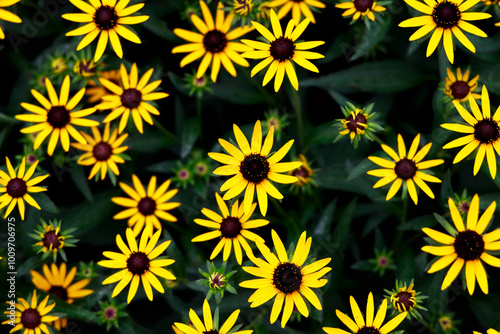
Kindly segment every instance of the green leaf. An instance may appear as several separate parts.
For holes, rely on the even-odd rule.
[[[66,315],[65,317],[69,318],[74,320],[81,321],[88,323],[95,323],[99,325],[100,321],[96,314],[85,308],[78,306],[74,304],[68,304],[62,300],[58,299],[54,308],[53,307],[53,312],[62,313]]]
[[[454,236],[458,234],[458,232],[445,218],[440,215],[436,213],[433,214],[433,215],[440,225],[452,236]]]
[[[175,42],[179,41],[180,38],[175,35],[172,30],[168,28],[167,23],[166,21],[162,19],[158,19],[150,17],[150,18],[146,21],[141,25],[156,35],[168,41]]]
[[[371,24],[370,29],[364,29],[364,33],[361,38],[361,42],[357,44],[354,48],[355,51],[350,60],[353,61],[365,55],[381,41],[386,35],[391,25],[392,21],[392,16],[386,16],[381,19],[376,21]]]
[[[327,234],[325,233],[329,233],[335,211],[337,201],[336,197],[334,200],[330,202],[324,210],[323,213],[320,218],[313,233],[316,236],[321,236]]]
[[[130,136],[127,145],[130,147],[131,151],[136,151],[141,153],[148,152],[155,152],[160,150],[165,149],[175,142],[171,139],[166,137],[157,131],[150,130],[142,134],[138,134]]]
[[[72,170],[70,174],[73,181],[77,187],[87,200],[91,202],[93,200],[93,196],[88,183],[88,180],[85,174],[83,166],[78,166]]]
[[[349,235],[350,226],[353,217],[355,213],[357,202],[357,196],[345,208],[340,216],[340,218],[334,231],[333,230],[332,244],[335,245],[337,251],[343,251],[347,247],[349,239],[348,237]]]
[[[18,267],[17,272],[17,276],[21,277],[27,274],[32,270],[38,267],[42,266],[43,262],[41,258],[41,256],[34,256],[22,262],[22,264]],[[44,254],[49,254],[48,252]]]
[[[181,149],[180,154],[181,158],[186,158],[191,151],[193,147],[201,132],[201,128],[200,124],[196,118],[190,118],[185,121],[183,125],[183,129],[181,137]]]
[[[30,193],[33,198],[39,205],[42,209],[43,210],[51,213],[55,213],[59,212],[59,210],[49,197],[43,192],[39,192],[41,193]]]
[[[410,220],[403,223],[403,224],[399,225],[398,229],[406,231],[421,231],[422,228],[427,227],[432,227],[436,224],[436,220],[433,215],[428,214]]]

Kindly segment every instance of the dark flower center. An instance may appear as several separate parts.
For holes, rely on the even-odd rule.
[[[412,294],[405,291],[400,291],[396,296],[397,301],[395,303],[398,307],[405,311],[407,311],[411,309],[415,304],[412,299]]]
[[[357,11],[361,12],[365,12],[373,7],[373,0],[354,0],[354,5]]]
[[[481,235],[474,231],[469,230],[459,232],[455,239],[454,245],[455,251],[458,257],[464,259],[465,261],[469,261],[478,259],[483,253],[485,248],[485,244],[483,239]]]
[[[29,308],[25,310],[24,310],[21,315],[21,322],[24,328],[33,330],[34,329],[38,327],[41,323],[41,316],[37,309]]]
[[[116,318],[116,310],[115,308],[110,306],[105,309],[104,314],[105,318],[109,320],[112,320]]]
[[[111,157],[112,153],[112,146],[105,142],[99,142],[94,146],[93,150],[93,154],[96,160],[101,161],[106,161]]]
[[[412,178],[415,174],[417,170],[417,168],[415,162],[406,158],[404,158],[399,161],[396,164],[395,168],[395,172],[400,179],[406,180]]]
[[[117,22],[118,16],[114,8],[106,5],[104,6],[99,7],[95,13],[94,17],[94,21],[98,28],[102,30],[108,30],[116,26]]]
[[[477,123],[474,127],[474,137],[482,143],[485,144],[489,143],[490,144],[496,141],[500,136],[500,130],[497,122],[491,119],[485,118]]]
[[[250,182],[257,184],[261,183],[267,176],[270,170],[269,163],[266,158],[266,157],[259,154],[250,154],[244,158],[240,165],[240,171],[244,179]]]
[[[367,124],[367,120],[365,116],[361,113],[357,113],[354,118],[351,113],[346,119],[347,122],[345,123],[348,129],[352,132],[357,132],[356,128],[357,129],[363,130],[366,128],[360,124]]]
[[[284,37],[278,37],[275,41],[271,42],[270,51],[271,56],[275,59],[281,62],[289,59],[293,57],[294,53],[295,45],[292,40]]]
[[[142,100],[142,93],[138,90],[134,88],[129,88],[124,91],[121,96],[121,101],[123,106],[130,109],[137,108],[135,107],[139,106]]]
[[[61,299],[66,301],[68,298],[68,296],[67,289],[66,289],[61,286],[52,286],[48,292],[52,293],[53,294],[57,297]]]
[[[445,28],[450,28],[458,25],[461,18],[461,13],[457,5],[451,2],[445,0],[437,4],[434,8],[432,15],[433,20],[438,27]]]
[[[381,267],[385,267],[387,266],[389,262],[387,257],[383,256],[382,256],[378,258],[378,265]]]
[[[206,33],[203,39],[203,43],[205,48],[208,52],[215,53],[216,53],[220,52],[224,50],[227,44],[227,39],[225,34],[217,30],[213,30]]]
[[[275,268],[273,275],[273,285],[279,290],[284,293],[292,293],[300,288],[302,281],[302,274],[299,267],[294,264],[290,263],[281,263]]]
[[[133,252],[127,260],[127,267],[130,272],[135,275],[141,275],[146,271],[149,269],[149,265],[150,261],[146,254],[142,252]]]
[[[380,334],[380,330],[372,326],[364,326],[358,330],[356,334]]]
[[[305,168],[301,166],[302,167],[296,168],[298,169],[293,170],[292,175],[297,177],[308,178],[310,175],[310,171]]]
[[[47,232],[46,232],[43,238],[43,245],[48,249],[52,249],[52,250],[56,249],[60,247],[61,243],[59,239],[59,234],[56,234],[55,230],[51,230]]]
[[[27,192],[27,186],[25,181],[21,179],[16,177],[16,178],[11,179],[7,184],[6,190],[9,195],[14,198],[19,198],[24,196]]]
[[[213,273],[209,279],[209,284],[212,289],[219,289],[223,288],[225,284],[225,280],[224,276],[219,273],[215,273],[214,275]]]
[[[234,217],[227,217],[222,220],[220,228],[221,235],[225,238],[233,238],[237,237],[240,233],[242,226],[238,218]]]
[[[156,208],[156,202],[152,199],[149,197],[145,197],[140,200],[138,204],[138,209],[141,214],[145,216],[151,215],[155,212]]]
[[[456,99],[460,100],[464,98],[469,94],[470,90],[470,88],[467,82],[461,81],[456,81],[450,86],[452,96]]]
[[[52,106],[47,115],[47,120],[51,126],[52,125],[55,128],[62,128],[66,126],[70,121],[70,115],[67,109],[63,106]]]

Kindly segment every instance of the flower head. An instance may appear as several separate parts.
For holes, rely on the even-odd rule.
[[[226,273],[226,268],[227,262],[223,262],[220,268],[216,268],[212,262],[207,261],[207,266],[208,272],[205,272],[199,269],[200,274],[205,278],[196,281],[195,283],[208,288],[206,299],[209,300],[214,294],[216,301],[217,305],[219,305],[224,295],[225,291],[227,291],[233,294],[237,294],[236,289],[231,285],[230,281],[232,277],[238,271],[234,270]]]
[[[227,191],[222,198],[226,201],[237,196],[245,190],[244,201],[244,212],[250,212],[253,201],[255,191],[256,191],[261,213],[264,217],[267,211],[268,203],[267,194],[277,199],[281,199],[284,197],[269,180],[279,183],[292,183],[297,181],[297,177],[280,174],[281,172],[285,172],[300,167],[301,162],[279,162],[287,153],[290,149],[294,141],[290,140],[274,154],[268,157],[273,145],[273,139],[274,127],[270,130],[262,145],[262,128],[259,120],[255,124],[250,147],[250,144],[238,126],[234,124],[233,129],[239,149],[224,139],[219,139],[219,143],[230,155],[212,152],[207,154],[213,159],[227,165],[216,168],[213,173],[216,175],[234,175],[221,186],[220,191]]]
[[[43,252],[42,260],[45,260],[51,253],[53,257],[53,262],[56,262],[57,255],[60,254],[63,261],[67,261],[66,253],[63,248],[66,247],[75,247],[75,243],[79,240],[72,237],[71,233],[76,230],[75,228],[64,230],[61,229],[61,220],[58,221],[54,219],[48,223],[44,220],[40,219],[42,224],[37,226],[34,233],[27,234],[31,237],[39,241],[32,246],[36,252],[39,253]]]
[[[51,61],[51,67],[54,73],[60,75],[67,71],[67,67],[68,69],[66,61],[64,57],[57,57]]]
[[[363,19],[368,19],[375,22],[375,17],[374,13],[385,11],[386,9],[385,7],[378,5],[376,1],[370,0],[347,0],[347,1],[336,4],[335,7],[346,10],[342,14],[343,17],[352,16],[352,20],[353,22],[357,20],[361,17]]]
[[[280,19],[286,16],[290,11],[292,14],[292,18],[297,25],[301,20],[302,16],[310,19],[312,23],[316,23],[315,18],[312,11],[310,7],[313,7],[315,11],[318,8],[324,8],[327,6],[319,0],[272,0],[266,5],[269,7],[274,9],[275,8],[280,7],[277,13],[278,18]]]
[[[129,16],[142,8],[146,4],[142,3],[127,7],[129,0],[88,0],[89,2],[82,0],[70,0],[70,2],[84,13],[77,13],[63,14],[62,17],[67,20],[86,24],[78,28],[68,32],[65,36],[76,36],[85,35],[78,45],[76,50],[78,51],[86,47],[99,36],[94,58],[95,63],[102,57],[109,40],[116,54],[119,58],[123,58],[123,52],[119,36],[137,44],[141,43],[139,37],[124,25],[138,24],[148,20],[149,16],[144,15],[134,16]]]
[[[422,171],[423,170],[443,164],[445,160],[439,159],[422,161],[429,151],[433,143],[426,144],[421,150],[417,152],[420,141],[420,133],[415,137],[407,154],[405,144],[401,135],[398,133],[398,154],[393,149],[386,145],[382,144],[382,148],[394,161],[390,161],[376,156],[369,156],[370,160],[384,169],[368,170],[367,174],[382,178],[373,187],[378,188],[393,182],[387,194],[386,199],[388,201],[395,195],[403,184],[416,206],[418,202],[417,186],[427,194],[430,198],[434,198],[433,192],[424,181],[438,183],[442,182],[438,178]],[[406,191],[402,193],[406,196]]]
[[[454,313],[450,312],[449,312],[442,315],[438,318],[438,323],[443,333],[447,334],[456,333],[460,333],[458,326],[461,322],[461,320],[455,319],[454,318]]]
[[[168,191],[171,181],[167,180],[161,184],[158,188],[156,187],[157,181],[156,175],[151,177],[146,190],[136,175],[132,175],[132,179],[134,188],[122,182],[118,183],[122,189],[131,198],[119,197],[113,197],[112,201],[116,204],[127,207],[127,209],[115,215],[113,219],[124,219],[129,218],[128,222],[128,226],[133,227],[133,231],[135,238],[142,231],[144,226],[148,227],[151,226],[158,230],[162,228],[158,218],[168,221],[174,222],[178,219],[166,211],[179,207],[181,203],[168,201],[179,191],[175,188]]]
[[[394,310],[393,314],[398,313],[407,312],[407,318],[410,319],[411,315],[417,319],[423,319],[421,314],[418,312],[418,308],[422,310],[427,311],[427,309],[419,304],[424,299],[428,298],[428,296],[421,295],[420,291],[417,292],[414,288],[413,279],[412,279],[409,286],[404,282],[396,280],[396,288],[391,291],[387,290],[384,290],[388,295],[385,297],[388,298],[391,303],[391,305]]]
[[[0,170],[0,198],[0,209],[8,205],[4,218],[6,218],[12,211],[17,203],[19,211],[22,220],[24,220],[25,210],[25,201],[30,205],[41,211],[41,207],[37,203],[29,193],[36,193],[46,191],[47,189],[36,185],[48,177],[49,174],[32,178],[39,161],[35,162],[26,172],[25,163],[25,158],[23,158],[16,175],[16,172],[7,156],[6,158],[6,164],[8,172]]]
[[[274,298],[270,319],[271,324],[276,321],[284,305],[281,326],[284,328],[292,313],[294,307],[305,317],[309,317],[309,309],[304,301],[305,297],[317,310],[323,310],[318,298],[311,288],[319,288],[324,286],[328,280],[322,277],[332,269],[326,266],[332,258],[326,258],[304,265],[309,254],[312,242],[312,237],[306,238],[306,231],[301,234],[294,252],[290,259],[282,242],[276,232],[272,229],[272,237],[277,256],[264,244],[260,242],[255,242],[265,259],[253,257],[249,258],[257,267],[242,267],[245,271],[260,278],[240,282],[240,287],[258,289],[249,297],[250,307],[257,307]]]
[[[189,54],[182,59],[180,65],[182,67],[202,57],[203,58],[198,68],[196,77],[201,78],[207,70],[210,64],[212,64],[211,75],[212,82],[216,82],[221,64],[234,78],[236,75],[236,70],[234,67],[233,62],[241,66],[248,67],[249,63],[238,53],[250,50],[250,48],[240,43],[232,41],[247,33],[250,30],[248,26],[236,28],[230,31],[232,21],[234,17],[234,13],[230,13],[225,19],[222,1],[218,4],[215,22],[211,13],[206,3],[202,1],[199,2],[201,8],[204,20],[192,13],[191,20],[200,33],[178,28],[174,29],[174,34],[192,43],[177,46],[172,49],[172,53],[184,53],[189,52]]]
[[[358,305],[352,295],[350,298],[350,303],[354,320],[354,322],[349,316],[338,310],[336,310],[336,315],[350,330],[353,334],[388,334],[393,330],[405,319],[407,312],[401,313],[382,326],[385,318],[387,307],[387,299],[384,299],[375,316],[374,302],[372,293],[369,292],[366,310],[366,322]],[[343,330],[336,328],[323,327],[323,330],[327,333],[331,334],[338,333]]]
[[[98,301],[101,310],[97,311],[96,313],[101,321],[102,324],[106,324],[106,330],[109,331],[113,327],[119,329],[119,319],[128,315],[124,310],[127,304],[123,303],[118,305],[116,305],[115,299],[111,298],[109,302],[104,302]]]
[[[339,130],[339,134],[334,141],[335,142],[342,138],[344,136],[349,135],[351,142],[356,150],[358,144],[362,137],[365,137],[372,141],[374,140],[374,133],[378,130],[384,130],[381,126],[372,121],[375,113],[370,113],[374,105],[373,103],[362,109],[355,107],[352,103],[347,102],[346,106],[341,106],[342,113],[344,114],[344,119],[336,119]]]
[[[121,119],[119,125],[119,133],[123,132],[131,113],[135,125],[139,132],[143,133],[143,120],[152,125],[153,125],[153,120],[150,114],[156,115],[160,114],[157,108],[150,104],[150,101],[162,99],[170,95],[163,92],[153,92],[161,84],[161,80],[157,80],[147,84],[153,73],[153,68],[149,69],[138,81],[138,72],[136,63],[133,64],[128,75],[123,62],[120,67],[120,74],[121,84],[120,86],[104,78],[99,78],[100,84],[109,90],[114,94],[102,96],[102,102],[94,107],[100,110],[112,109],[111,113],[103,120],[104,124],[118,118],[121,114]]]
[[[97,65],[92,59],[82,58],[83,59],[78,59],[75,63],[73,67],[73,72],[79,76],[83,78],[90,78],[96,76],[97,70]]]
[[[446,123],[441,125],[444,129],[466,134],[466,135],[450,142],[443,146],[443,149],[449,149],[464,146],[455,157],[453,161],[454,164],[460,162],[477,148],[473,172],[474,176],[477,174],[483,162],[485,156],[486,156],[489,169],[492,178],[495,178],[497,170],[497,165],[495,152],[500,155],[500,106],[491,118],[490,101],[486,86],[483,85],[481,97],[481,101],[482,113],[477,103],[471,94],[468,99],[472,114],[459,103],[455,101],[452,101],[460,115],[467,124],[467,125],[456,123]]]
[[[325,43],[322,41],[315,41],[295,43],[310,23],[311,19],[307,17],[295,27],[296,23],[293,19],[289,21],[284,34],[279,20],[277,15],[273,9],[270,10],[270,16],[273,34],[259,22],[252,21],[253,26],[269,43],[243,39],[242,42],[256,50],[244,52],[242,57],[254,59],[264,59],[254,67],[251,72],[252,77],[261,70],[270,65],[263,80],[263,87],[275,76],[274,89],[277,92],[281,86],[286,71],[286,73],[293,87],[298,91],[298,80],[292,61],[301,66],[311,71],[318,73],[319,71],[315,65],[311,63],[308,59],[319,59],[325,57],[317,52],[305,51]]]
[[[454,60],[453,34],[470,52],[475,53],[475,47],[465,35],[462,30],[481,37],[488,37],[482,30],[466,21],[480,20],[489,18],[491,15],[487,13],[477,12],[465,12],[481,0],[440,0],[432,1],[426,0],[424,4],[416,0],[405,0],[406,3],[425,15],[407,19],[399,24],[400,27],[421,27],[409,37],[410,42],[421,38],[433,31],[433,32],[428,44],[426,56],[428,57],[435,51],[442,38],[445,52],[451,64]]]
[[[46,78],[45,82],[49,98],[48,100],[36,90],[32,89],[31,92],[34,97],[42,106],[42,107],[27,103],[21,103],[21,106],[33,114],[26,114],[16,115],[15,118],[26,122],[39,123],[22,129],[21,133],[38,133],[33,146],[36,151],[44,140],[51,134],[47,150],[47,152],[51,157],[59,140],[65,152],[69,151],[70,144],[70,136],[80,143],[85,144],[86,140],[72,125],[90,127],[99,125],[98,121],[82,118],[90,115],[95,112],[96,108],[89,108],[77,111],[73,111],[80,101],[85,93],[85,88],[80,89],[68,102],[70,87],[70,75],[64,77],[59,98],[50,80]]]
[[[248,253],[252,252],[251,248],[246,239],[256,242],[257,241],[264,243],[264,239],[249,230],[269,224],[269,220],[259,219],[249,220],[256,207],[256,203],[252,204],[249,211],[245,211],[245,207],[244,203],[239,204],[238,200],[236,200],[229,211],[228,207],[219,194],[215,194],[218,206],[222,216],[212,210],[205,208],[202,209],[202,213],[211,220],[203,219],[196,219],[193,221],[197,224],[214,230],[200,235],[192,239],[192,242],[198,242],[210,240],[216,238],[220,238],[220,240],[210,256],[210,260],[216,257],[223,248],[223,261],[227,261],[231,252],[233,246],[237,262],[242,265],[242,253],[241,246]]]
[[[473,79],[469,80],[470,71],[468,70],[462,75],[461,69],[457,67],[456,75],[447,67],[447,75],[445,84],[444,93],[450,97],[450,98],[459,102],[463,102],[468,101],[469,94],[475,99],[479,99],[481,95],[474,92],[478,86],[479,75],[476,75]]]
[[[488,282],[485,270],[482,261],[494,267],[500,267],[500,259],[490,255],[487,251],[500,250],[500,229],[488,233],[483,235],[491,219],[496,207],[496,202],[492,202],[479,218],[479,198],[477,194],[473,197],[467,217],[466,227],[456,206],[451,198],[447,199],[451,215],[455,228],[449,226],[448,231],[450,236],[429,228],[423,228],[422,231],[441,245],[437,246],[423,246],[422,250],[433,255],[440,256],[438,260],[434,262],[427,272],[433,273],[443,269],[452,264],[442,283],[441,290],[446,289],[455,279],[465,264],[465,279],[467,284],[468,292],[472,295],[474,291],[476,278],[482,291],[488,295]]]
[[[272,126],[274,129],[274,133],[279,141],[280,140],[284,130],[289,124],[288,119],[288,115],[285,113],[280,113],[277,109],[273,108],[266,112],[264,112],[265,120],[264,125],[264,129],[263,133],[268,134]]]
[[[17,23],[21,23],[22,22],[21,18],[17,15],[10,12],[4,9],[3,8],[14,5],[15,4],[19,2],[21,0],[0,0],[0,20]],[[5,38],[5,34],[0,25],[0,39],[4,39]]]
[[[163,268],[175,262],[173,259],[155,259],[165,251],[171,242],[170,239],[156,246],[161,234],[161,229],[157,231],[151,236],[152,232],[152,226],[144,228],[138,245],[131,228],[127,228],[126,232],[127,246],[120,235],[116,235],[116,241],[121,253],[106,251],[102,254],[109,259],[98,262],[99,266],[115,269],[121,269],[120,271],[110,276],[103,281],[103,285],[119,282],[115,287],[112,294],[112,299],[117,295],[130,283],[130,286],[126,303],[130,303],[136,294],[140,282],[141,280],[146,295],[151,302],[153,298],[152,286],[161,293],[164,293],[164,289],[161,283],[156,276],[172,280],[176,279],[172,273]]]

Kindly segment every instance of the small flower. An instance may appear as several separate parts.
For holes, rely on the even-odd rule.
[[[15,303],[15,307],[16,309],[14,322],[15,326],[11,329],[9,333],[13,333],[24,328],[24,333],[40,333],[42,332],[47,334],[51,333],[47,325],[52,322],[57,320],[60,317],[49,314],[56,305],[56,303],[48,304],[49,298],[48,294],[39,304],[37,297],[36,290],[33,290],[30,304],[23,298],[18,298],[19,303]],[[2,322],[2,325],[11,324],[13,320],[9,319]],[[4,311],[4,314],[10,314],[10,311]]]
[[[163,267],[170,265],[176,261],[172,259],[155,259],[163,253],[171,243],[170,239],[156,246],[161,234],[161,229],[157,231],[151,236],[152,232],[152,226],[148,226],[143,231],[138,245],[131,228],[127,228],[126,232],[127,246],[120,235],[116,235],[116,241],[121,253],[106,251],[102,253],[109,260],[102,260],[96,264],[106,268],[121,269],[120,271],[110,276],[103,281],[103,285],[119,282],[115,287],[112,294],[112,299],[116,296],[130,283],[129,293],[127,299],[128,304],[133,300],[141,280],[148,300],[153,301],[153,292],[151,286],[161,293],[164,293],[164,288],[156,276],[172,280],[176,279],[174,275]]]
[[[335,7],[346,10],[342,14],[343,17],[352,16],[352,20],[353,22],[357,20],[361,17],[363,19],[367,18],[372,21],[375,21],[375,17],[374,13],[384,12],[386,8],[377,4],[377,2],[372,0],[347,0],[347,1],[336,4]]]
[[[51,63],[52,70],[57,74],[61,74],[65,72],[66,71],[68,67],[67,66],[66,61],[64,57],[60,57],[53,59]]]
[[[470,208],[472,197],[473,196],[468,196],[467,191],[465,188],[460,196],[458,194],[454,193],[454,202],[458,209],[463,219],[466,219],[468,213]]]
[[[285,71],[295,90],[298,90],[298,79],[294,68],[292,62],[313,72],[319,73],[318,68],[307,59],[322,59],[324,56],[315,52],[305,51],[324,44],[324,41],[314,41],[295,43],[310,23],[310,18],[305,19],[299,24],[294,19],[290,20],[284,34],[283,33],[279,19],[272,8],[270,15],[273,33],[261,24],[252,20],[253,27],[269,42],[266,43],[258,41],[242,39],[242,42],[256,50],[244,52],[242,56],[246,58],[257,59],[264,59],[254,67],[251,72],[252,77],[269,65],[270,65],[264,77],[262,85],[264,86],[275,76],[274,88],[277,93],[284,79]]]
[[[339,134],[333,142],[336,142],[344,136],[349,135],[351,142],[356,150],[358,144],[362,137],[365,137],[372,141],[374,140],[374,133],[377,131],[383,131],[383,127],[372,121],[375,113],[370,113],[374,105],[373,103],[364,108],[360,109],[356,107],[348,101],[346,106],[340,106],[345,118],[335,120],[339,123],[335,124],[339,127]]]
[[[134,188],[122,182],[118,183],[122,189],[131,198],[119,197],[112,197],[113,203],[129,208],[113,216],[113,219],[124,219],[129,218],[128,222],[128,226],[133,228],[133,233],[136,238],[142,230],[144,226],[154,228],[158,230],[162,228],[158,218],[168,221],[174,222],[178,219],[166,211],[168,211],[180,206],[179,202],[168,202],[178,191],[178,189],[167,190],[171,182],[169,179],[156,188],[156,184],[157,180],[156,176],[152,176],[146,190],[136,175],[132,175],[132,179]]]
[[[258,5],[256,13],[256,18],[258,22],[263,23],[271,18],[270,17],[270,13],[272,8],[270,5],[270,1],[264,1]]]
[[[115,304],[115,299],[111,298],[109,302],[98,301],[99,305],[102,308],[96,312],[97,316],[101,319],[101,324],[106,324],[106,331],[109,331],[113,327],[119,329],[119,319],[124,317],[128,315],[124,310],[127,304],[123,303],[118,305]]]
[[[425,181],[438,183],[442,182],[436,177],[421,171],[444,163],[444,160],[440,159],[422,161],[429,151],[433,143],[426,144],[421,150],[417,152],[420,141],[420,133],[415,137],[407,154],[405,144],[401,135],[398,133],[398,149],[399,155],[393,149],[386,145],[382,144],[382,149],[395,161],[390,161],[379,157],[373,156],[368,157],[372,162],[384,168],[367,171],[367,174],[382,178],[372,188],[378,188],[393,182],[387,194],[386,199],[388,201],[397,193],[403,183],[414,203],[417,205],[418,201],[417,186],[427,194],[430,198],[434,198],[434,194]],[[406,195],[405,189],[403,194]]]
[[[83,58],[76,61],[74,66],[73,67],[73,72],[78,75],[84,78],[90,78],[95,76],[97,72],[97,67],[96,63],[92,60]]]
[[[291,12],[294,22],[298,24],[301,20],[302,16],[310,19],[312,23],[316,23],[315,18],[312,11],[310,7],[313,7],[315,11],[317,7],[318,8],[324,8],[327,6],[319,0],[275,0],[268,2],[267,7],[274,8],[280,7],[280,8],[277,14],[278,18],[280,19],[284,17]]]
[[[306,238],[306,232],[302,233],[297,243],[293,256],[289,256],[281,240],[276,232],[272,229],[272,237],[277,256],[264,244],[260,242],[256,243],[265,260],[251,256],[250,259],[257,267],[241,267],[247,272],[260,278],[240,282],[240,286],[245,288],[258,289],[248,298],[252,308],[260,306],[275,297],[270,318],[271,325],[276,321],[284,305],[283,313],[280,325],[283,329],[290,318],[294,307],[305,317],[309,317],[309,309],[304,300],[305,297],[317,310],[323,310],[318,298],[311,288],[321,288],[329,281],[322,277],[332,269],[326,266],[332,258],[326,258],[304,265],[309,254],[312,242],[312,237]]]
[[[336,312],[337,317],[349,328],[352,333],[357,334],[388,334],[391,332],[405,319],[407,312],[401,313],[382,326],[386,314],[387,306],[387,299],[384,298],[374,318],[374,302],[372,293],[369,292],[366,311],[366,322],[363,318],[363,315],[358,305],[352,295],[350,298],[350,304],[355,322],[348,316],[337,309]],[[341,332],[344,333],[345,331],[338,328],[323,327],[323,329],[326,333],[333,334]]]
[[[478,86],[479,75],[477,75],[469,81],[469,75],[470,71],[468,70],[462,75],[460,67],[456,69],[456,75],[447,67],[447,76],[444,91],[444,93],[450,97],[450,98],[459,102],[463,102],[468,101],[469,94],[475,99],[480,99],[481,95],[474,92]]]
[[[172,179],[175,183],[177,187],[181,187],[185,189],[188,185],[195,185],[194,172],[189,164],[186,166],[180,164],[180,161],[179,163],[180,165],[175,169],[173,171],[175,175]]]
[[[205,298],[203,305],[203,323],[193,309],[190,309],[189,313],[189,317],[195,328],[182,323],[176,322],[174,324],[181,333],[190,334],[226,334],[232,330],[241,310],[238,309],[233,312],[223,324],[222,327],[218,328],[218,321],[212,321],[215,319],[219,319],[218,309],[217,307],[213,318],[208,301]],[[253,330],[244,330],[240,331],[232,332],[232,334],[249,334],[253,333]]]
[[[16,175],[16,173],[7,156],[6,158],[6,163],[8,174],[4,171],[0,169],[0,194],[4,193],[0,197],[0,209],[8,205],[4,218],[6,218],[12,211],[17,204],[22,221],[25,215],[25,201],[31,206],[41,210],[40,206],[38,204],[29,193],[36,193],[46,191],[47,189],[36,185],[48,177],[49,174],[32,178],[38,164],[38,161],[35,163],[26,171],[25,166],[25,158],[23,158]]]
[[[68,261],[63,247],[75,247],[75,243],[79,241],[70,234],[77,229],[74,228],[66,230],[61,230],[61,220],[53,220],[48,223],[44,220],[40,219],[42,224],[37,226],[34,233],[29,233],[28,235],[38,241],[33,247],[37,254],[43,252],[42,260],[45,260],[51,253],[53,257],[53,262],[56,262],[57,256],[59,253],[64,262]]]
[[[98,277],[99,275],[96,270],[96,265],[95,267],[94,261],[87,262],[89,263],[81,262],[79,264],[79,269],[77,273],[76,272],[76,277],[80,279],[92,279]]]
[[[452,101],[460,115],[467,124],[451,123],[440,124],[443,128],[460,133],[465,133],[466,135],[450,142],[443,146],[443,149],[449,149],[464,146],[458,153],[453,160],[453,164],[460,162],[477,148],[478,148],[475,159],[473,174],[477,174],[486,155],[488,167],[493,180],[496,177],[497,165],[495,152],[500,155],[500,107],[491,117],[490,100],[486,86],[482,86],[481,102],[482,114],[475,99],[470,94],[468,99],[472,114],[459,103],[455,101]]]
[[[380,277],[384,276],[386,270],[395,270],[396,268],[395,263],[394,265],[393,251],[387,251],[385,247],[380,251],[376,247],[374,251],[375,253],[375,258],[369,259],[368,261],[373,267],[373,272],[379,273]]]
[[[314,179],[314,172],[309,165],[309,162],[303,154],[299,154],[299,157],[303,165],[295,169],[288,172],[288,174],[297,177],[298,181],[292,184],[292,189],[310,193],[311,189],[311,185],[316,186],[316,182]]]
[[[84,13],[77,13],[63,14],[62,17],[67,20],[86,24],[67,33],[66,36],[76,36],[85,35],[76,48],[77,52],[87,46],[100,35],[97,45],[93,61],[97,62],[102,56],[109,40],[115,53],[119,58],[123,58],[123,52],[119,36],[137,44],[141,43],[139,37],[124,25],[138,24],[148,20],[149,16],[144,15],[134,16],[129,16],[142,8],[146,4],[142,3],[127,7],[129,0],[100,0],[89,0],[90,4],[82,0],[70,0],[70,2]]]
[[[208,287],[208,290],[206,298],[208,301],[214,294],[218,306],[221,302],[221,301],[224,296],[225,290],[233,294],[237,294],[236,290],[230,283],[232,276],[238,271],[234,270],[226,273],[226,268],[227,262],[223,262],[220,268],[218,270],[212,262],[207,261],[207,266],[208,272],[205,272],[199,269],[200,274],[204,277],[204,279],[200,279],[195,282],[202,286]]]
[[[194,69],[192,73],[185,73],[184,81],[185,83],[185,87],[189,89],[189,96],[197,95],[196,97],[201,99],[206,91],[208,92],[212,92],[211,87],[213,83],[205,74],[198,78]]]
[[[21,23],[22,22],[21,18],[17,15],[10,12],[4,9],[3,8],[14,5],[15,4],[19,2],[21,0],[0,0],[0,20],[17,23]],[[5,38],[5,34],[0,25],[0,39],[4,39]]]
[[[247,16],[251,13],[254,6],[254,4],[252,0],[233,0],[233,3],[231,13],[241,17]]]
[[[66,263],[63,262],[58,269],[54,262],[52,263],[51,268],[46,264],[43,265],[43,275],[33,270],[30,271],[32,278],[32,282],[36,288],[50,293],[69,304],[73,303],[74,299],[83,298],[93,293],[93,290],[88,289],[84,289],[91,281],[87,279],[81,280],[72,284],[78,268],[74,267],[66,274]],[[54,321],[53,325],[58,331],[67,326],[67,318],[60,318]]]
[[[89,95],[87,102],[90,103],[100,102],[103,96],[107,95],[111,95],[114,93],[102,85],[98,85],[98,80],[90,79],[87,83],[86,95]],[[107,71],[101,71],[97,72],[97,75],[117,85],[120,85],[120,70],[109,70]]]
[[[280,114],[277,109],[272,109],[264,113],[265,119],[263,133],[265,135],[270,132],[271,127],[274,127],[274,133],[280,142],[283,131],[289,124],[287,119],[288,115],[284,113]]]
[[[409,286],[404,282],[396,280],[396,288],[391,291],[384,289],[384,290],[388,295],[386,296],[392,304],[394,310],[393,314],[398,313],[407,312],[407,317],[409,320],[412,316],[418,319],[423,319],[421,314],[418,311],[418,309],[426,311],[428,309],[418,304],[429,296],[421,295],[420,291],[418,292],[413,289],[414,288],[413,279],[412,279]]]
[[[470,52],[475,53],[475,48],[468,38],[463,34],[462,30],[481,37],[488,37],[482,30],[466,21],[472,21],[490,18],[491,14],[479,12],[465,12],[479,2],[476,0],[469,0],[465,1],[453,0],[442,0],[428,1],[424,3],[414,0],[405,0],[406,3],[425,15],[411,18],[400,23],[398,27],[420,27],[417,31],[410,36],[409,41],[420,39],[433,31],[433,32],[428,44],[426,56],[429,57],[435,50],[442,39],[446,55],[451,64],[454,60],[453,34]]]
[[[438,318],[438,323],[440,327],[444,334],[459,333],[460,333],[460,331],[457,326],[462,321],[453,319],[455,314],[450,312],[442,315]]]

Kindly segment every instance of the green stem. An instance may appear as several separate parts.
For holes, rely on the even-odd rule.
[[[269,104],[275,107],[278,107],[276,98],[268,93],[268,91],[261,85],[255,80],[252,79],[247,69],[241,69],[243,73],[244,73],[251,83],[252,85],[256,87],[259,92],[266,100]]]
[[[169,131],[156,119],[154,119],[154,126],[164,134],[166,138],[177,143],[181,142],[180,141],[176,136]]]
[[[203,145],[203,139],[202,112],[202,96],[198,95],[196,97],[196,108],[198,123],[200,126],[200,141]]]
[[[374,134],[371,134],[371,135],[374,139],[379,145],[385,144],[379,137]]]
[[[297,92],[293,87],[291,90],[293,99],[294,107],[296,114],[297,123],[298,135],[298,143],[299,149],[302,149],[304,143],[303,124],[302,113],[301,109],[300,100]]]

